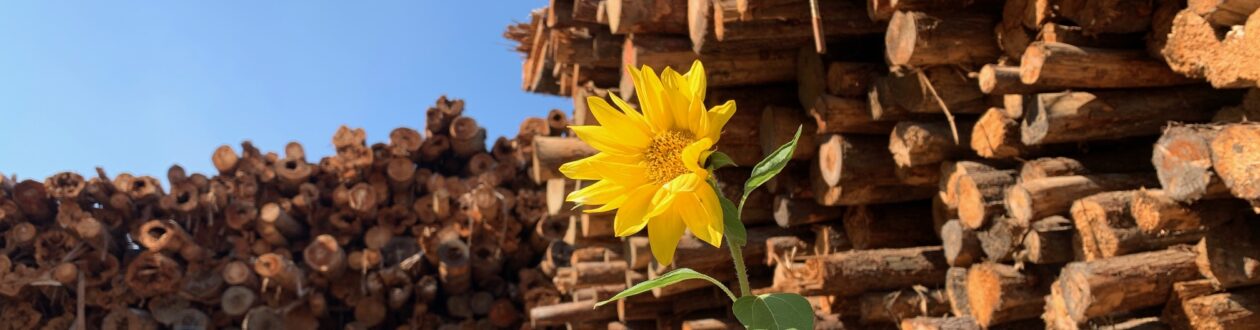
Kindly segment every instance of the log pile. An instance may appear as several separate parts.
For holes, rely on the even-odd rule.
[[[693,59],[702,59],[709,73],[709,106],[733,99],[739,108],[718,145],[741,167],[719,171],[719,185],[733,195],[756,160],[790,138],[797,125],[806,130],[790,165],[751,198],[744,217],[750,231],[749,260],[755,292],[795,291],[811,299],[820,327],[931,329],[1117,328],[1239,329],[1259,326],[1258,278],[1252,268],[1260,258],[1256,210],[1260,210],[1260,127],[1246,121],[1260,116],[1257,55],[1260,20],[1256,1],[1161,1],[1009,0],[998,1],[780,0],[557,0],[506,32],[524,55],[525,90],[572,97],[574,125],[597,125],[586,109],[586,98],[618,96],[634,105],[633,87],[618,66],[685,69]],[[570,271],[581,269],[578,251],[604,251],[602,264],[626,262],[623,281],[565,282],[572,301],[529,314],[534,324],[608,328],[669,327],[716,329],[736,324],[724,306],[679,303],[681,297],[715,296],[705,284],[686,284],[620,303],[617,312],[558,314],[554,310],[575,310],[602,296],[580,288],[621,288],[677,267],[692,267],[727,282],[733,279],[727,255],[686,235],[672,267],[654,265],[644,237],[615,238],[609,230],[584,228],[611,214],[576,214],[566,239]],[[562,57],[566,46],[595,45],[580,51],[612,55],[597,60]],[[651,324],[626,313],[638,305],[662,306]],[[547,183],[552,200],[585,183]],[[593,13],[558,16],[553,8],[596,8]]]
[[[176,164],[168,171],[165,184],[157,178],[123,173],[111,176],[99,168],[93,176],[64,171],[42,180],[0,179],[0,329],[99,329],[332,328],[360,329],[519,328],[530,323],[524,312],[560,302],[560,293],[537,264],[553,240],[556,223],[547,213],[544,187],[528,179],[530,142],[563,135],[568,119],[560,118],[560,128],[527,126],[514,139],[500,138],[487,150],[485,132],[464,109],[464,101],[442,97],[429,109],[422,129],[398,128],[390,133],[386,142],[368,144],[364,130],[341,127],[331,138],[337,154],[320,158],[305,154],[302,144],[290,142],[281,153],[260,150],[246,140],[238,150],[224,144],[211,157],[217,173],[189,173]],[[621,269],[604,269],[602,275],[622,279]]]

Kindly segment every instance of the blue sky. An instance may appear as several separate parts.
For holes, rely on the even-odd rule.
[[[467,112],[486,127],[491,138],[514,134],[525,116],[541,116],[551,108],[571,109],[571,99],[520,91],[521,57],[501,35],[510,22],[527,21],[529,10],[546,5],[544,0],[478,2],[456,1],[72,1],[42,0],[5,2],[0,8],[0,173],[39,180],[66,169],[87,175],[101,165],[112,175],[123,172],[152,175],[164,179],[167,167],[177,163],[195,172],[213,173],[210,155],[217,146],[249,139],[262,149],[280,151],[288,141],[301,141],[312,159],[332,153],[331,136],[340,124],[366,128],[369,142],[388,140],[388,132],[398,126],[422,128],[425,109],[442,93],[467,100]]]

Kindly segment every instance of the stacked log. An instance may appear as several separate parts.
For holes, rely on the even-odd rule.
[[[301,327],[432,329],[447,327],[519,327],[530,320],[521,314],[531,307],[556,303],[560,294],[539,268],[536,256],[544,252],[529,243],[539,235],[531,230],[547,218],[542,186],[524,179],[532,166],[517,146],[525,139],[500,139],[492,154],[486,150],[485,132],[464,109],[464,101],[442,97],[429,110],[422,130],[401,127],[391,132],[388,140],[369,144],[364,130],[341,127],[332,138],[337,154],[315,159],[293,141],[281,153],[261,150],[246,140],[238,150],[224,144],[211,155],[217,174],[189,173],[177,165],[171,167],[165,183],[153,177],[124,173],[109,177],[100,167],[93,176],[64,171],[42,181],[26,180],[0,188],[0,228],[5,246],[0,252],[0,310],[7,326],[62,328],[166,327],[183,329]]]
[[[1260,115],[1260,92],[1241,90],[1256,86],[1253,23],[1257,7],[1246,1],[961,1],[848,1],[762,0],[608,1],[605,16],[633,17],[616,23],[575,19],[594,36],[621,37],[620,64],[685,70],[694,59],[703,60],[709,74],[706,107],[735,99],[738,108],[718,146],[741,167],[719,170],[717,183],[728,196],[737,196],[750,167],[801,129],[804,133],[785,171],[751,196],[744,218],[752,233],[779,230],[750,246],[754,292],[796,292],[831,304],[815,303],[817,321],[863,327],[942,328],[1128,328],[1245,323],[1217,323],[1212,317],[1247,319],[1247,308],[1211,309],[1209,303],[1245,304],[1258,280],[1244,270],[1255,259],[1249,211],[1260,207],[1260,190],[1250,156],[1260,154],[1260,127],[1245,122]],[[592,96],[635,105],[633,87],[624,71],[615,82],[573,81],[555,69],[550,81],[573,87],[527,87],[528,91],[574,96],[574,122],[593,126],[584,101]],[[531,23],[511,27],[508,33],[525,55],[525,76],[542,65],[578,66],[532,47],[564,29]],[[646,237],[627,237],[620,242],[627,286],[674,268],[653,265]],[[675,259],[724,281],[733,280],[730,268],[711,255],[724,255],[686,235]],[[684,313],[660,314],[657,326],[718,327],[729,325],[730,316],[698,306]],[[559,251],[576,251],[617,241],[606,230],[602,238],[571,237]],[[1158,279],[1125,268],[1140,263],[1160,265],[1177,277]],[[652,292],[655,298],[704,292],[703,282]],[[590,5],[574,0],[534,13],[534,17]],[[1112,274],[1139,290],[1115,291]],[[1193,296],[1196,281],[1205,281],[1215,289]],[[559,195],[584,183],[554,183]],[[576,233],[586,232],[581,222],[601,215],[578,215]],[[923,308],[901,308],[910,301]]]

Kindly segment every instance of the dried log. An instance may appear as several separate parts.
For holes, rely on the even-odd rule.
[[[1036,276],[1025,273],[1013,266],[987,262],[973,266],[968,272],[966,285],[971,315],[981,327],[985,327],[1017,320],[1035,318],[1041,314],[1044,304],[1043,298],[1047,293],[1046,288],[1038,285]]]
[[[1182,306],[1190,327],[1194,329],[1244,329],[1260,327],[1260,306],[1257,306],[1257,301],[1260,297],[1260,288],[1248,288],[1241,290],[1204,296],[1186,300]]]
[[[1195,252],[1175,248],[1166,250],[1140,253],[1086,262],[1073,262],[1064,267],[1059,278],[1054,285],[1058,286],[1047,299],[1050,304],[1062,304],[1066,317],[1077,323],[1082,323],[1088,319],[1118,312],[1138,310],[1142,308],[1161,305],[1168,299],[1173,283],[1195,279],[1200,276],[1194,266]]]
[[[608,26],[613,33],[620,34],[643,33],[659,33],[678,34],[687,32],[687,2],[680,0],[605,0]]]
[[[1012,219],[1003,217],[995,219],[985,230],[979,232],[977,236],[981,243],[981,247],[987,258],[992,261],[1008,261],[1014,258],[1018,248],[1021,246],[1021,241],[1029,230],[1029,224]]]
[[[874,121],[871,115],[868,102],[859,98],[842,97],[829,95],[820,95],[810,110],[810,115],[814,118],[817,128],[817,134],[837,134],[841,133],[864,134],[886,134],[892,131],[896,122],[888,121]]]
[[[576,138],[536,137],[533,140],[533,147],[531,177],[536,183],[541,184],[552,178],[564,178],[559,172],[559,168],[562,164],[593,155],[598,151]]]
[[[1152,160],[1164,192],[1168,197],[1178,201],[1192,203],[1202,198],[1225,194],[1226,188],[1211,166],[1212,150],[1210,144],[1220,131],[1219,126],[1195,125],[1172,125],[1165,129],[1161,137],[1155,144]]]
[[[1220,131],[1211,143],[1212,166],[1216,173],[1235,197],[1249,201],[1255,207],[1260,204],[1260,181],[1254,179],[1257,174],[1251,172],[1255,167],[1252,160],[1257,154],[1257,139],[1260,135],[1260,126],[1248,124],[1229,125]]]
[[[864,293],[858,300],[861,307],[860,322],[869,325],[885,323],[894,323],[899,320],[923,316],[942,315],[949,312],[948,297],[943,290],[925,290],[921,291],[909,289],[904,289],[891,292]]]
[[[1147,233],[1171,232],[1197,230],[1207,227],[1211,227],[1228,222],[1247,211],[1247,204],[1241,201],[1233,199],[1204,200],[1191,204],[1185,204],[1174,200],[1167,195],[1164,190],[1140,190],[1133,193],[1130,212],[1139,228]]]
[[[1038,94],[1035,111],[1025,114],[1021,135],[1022,141],[1029,145],[1084,141],[1088,140],[1111,139],[1157,134],[1168,121],[1195,122],[1204,122],[1211,119],[1211,109],[1217,109],[1223,105],[1236,102],[1237,98],[1208,88],[1186,87],[1159,90],[1153,94],[1151,90],[1131,91],[1073,92]]]
[[[1123,50],[1088,48],[1059,43],[1035,42],[1028,47],[1020,61],[1021,81],[1026,84],[1080,88],[1121,88],[1162,87],[1195,84],[1197,81],[1174,72],[1163,62],[1148,57],[1145,52],[1138,50]]]
[[[1041,26],[1039,40],[1048,43],[1061,43],[1079,47],[1129,49],[1142,47],[1142,36],[1130,33],[1100,33],[1090,32],[1081,26],[1069,25],[1047,22]],[[1131,32],[1146,32],[1145,29]]]
[[[999,170],[987,171],[979,170],[960,174],[954,182],[955,186],[948,188],[953,190],[957,198],[957,206],[960,224],[970,229],[979,229],[987,226],[991,220],[1005,215],[1005,195],[1007,190],[1016,183],[1014,170]]]
[[[896,66],[925,66],[949,64],[977,64],[990,63],[997,59],[1001,53],[992,32],[995,22],[991,16],[977,13],[963,12],[936,14],[931,15],[923,12],[903,11],[892,15],[885,38],[886,52],[890,64]]]
[[[1076,23],[1081,26],[1084,32],[1093,35],[1103,33],[1131,33],[1147,31],[1150,27],[1151,21],[1151,14],[1154,10],[1154,4],[1149,1],[1120,1],[1104,3],[1080,0],[1060,0],[1055,2],[1055,12],[1058,16]]]
[[[1042,85],[1025,84],[1021,79],[1019,66],[1007,66],[992,64],[986,64],[980,70],[977,78],[980,90],[984,93],[994,95],[1017,94],[1031,94],[1061,90],[1063,87]]]
[[[1260,239],[1260,227],[1254,219],[1238,219],[1211,229],[1203,239],[1196,245],[1195,249],[1198,254],[1196,261],[1199,272],[1205,277],[1210,280],[1215,287],[1224,288],[1234,288],[1252,285],[1260,283],[1260,275],[1252,270],[1260,256],[1256,247]]]
[[[1025,254],[1024,258],[1028,261],[1035,264],[1055,264],[1069,262],[1075,258],[1074,254],[1073,236],[1077,233],[1071,221],[1061,216],[1051,216],[1034,222],[1030,230],[1023,240]]]
[[[816,223],[827,222],[843,218],[844,213],[844,209],[840,207],[819,205],[812,199],[796,199],[783,196],[775,196],[774,217],[775,223],[784,228],[792,227]]]
[[[976,232],[966,228],[960,224],[958,220],[950,220],[942,226],[940,233],[943,249],[947,263],[952,266],[957,267],[967,267],[974,263],[979,261],[983,253],[980,241],[978,240]]]
[[[902,121],[897,123],[890,136],[888,149],[892,153],[895,163],[900,167],[918,166],[939,163],[943,160],[957,158],[966,154],[967,147],[962,145],[962,141],[972,141],[971,129],[975,124],[969,121],[961,121],[953,123],[943,121],[931,122],[922,122]]]
[[[1022,182],[1013,186],[1006,196],[1006,205],[1009,215],[1015,219],[1025,223],[1030,223],[1034,220],[1058,214],[1064,214],[1070,209],[1072,202],[1081,196],[1086,196],[1106,191],[1130,190],[1145,187],[1154,187],[1158,184],[1156,178],[1151,173],[1126,173],[1124,174],[1098,174],[1054,177]]]
[[[803,268],[793,269],[792,265],[781,264],[777,267],[774,287],[789,288],[799,292],[851,296],[870,291],[898,289],[917,285],[934,286],[943,284],[944,275],[948,267],[940,247],[917,247],[913,248],[869,250],[837,253],[821,258],[808,260]],[[789,276],[779,276],[780,269],[785,269]]]
[[[962,267],[952,267],[947,270],[944,286],[946,293],[949,297],[950,307],[952,315],[970,318],[971,310],[966,283],[968,276],[968,268]]]
[[[791,82],[796,80],[795,72],[796,54],[794,49],[775,50],[771,49],[752,53],[746,49],[718,50],[706,51],[698,54],[692,51],[692,43],[685,38],[668,35],[636,34],[626,38],[623,48],[621,61],[623,65],[638,68],[645,65],[662,70],[666,67],[672,67],[679,71],[689,67],[693,61],[699,60],[705,63],[708,87],[724,87]],[[623,75],[620,87],[623,98],[627,97],[633,88],[629,75]]]
[[[925,203],[918,202],[912,203],[872,205],[861,205],[848,207],[844,215],[844,229],[855,249],[901,248],[934,244],[937,240],[930,224],[930,207]]]
[[[951,115],[968,114],[980,114],[989,108],[987,96],[979,90],[977,81],[960,68],[953,66],[934,66],[906,72],[900,74],[894,73],[885,78],[876,80],[868,93],[872,119],[881,120],[936,119],[947,110]]]
[[[1203,237],[1204,231],[1198,228],[1181,231],[1147,233],[1138,228],[1130,212],[1133,191],[1113,191],[1095,194],[1078,200],[1072,204],[1072,218],[1082,241],[1081,248],[1086,260],[1092,260],[1106,258],[1138,252],[1158,249],[1177,244],[1193,243]]]

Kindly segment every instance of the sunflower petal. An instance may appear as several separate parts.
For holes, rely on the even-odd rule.
[[[678,215],[671,212],[651,219],[647,224],[649,240],[651,249],[657,261],[661,265],[668,265],[672,263],[675,251],[679,241],[683,235],[685,227]]]
[[[619,197],[630,191],[626,186],[620,185],[608,180],[600,180],[591,185],[570,193],[565,200],[571,202],[586,205],[602,205],[607,204]]]
[[[713,216],[704,206],[699,196],[700,190],[693,193],[686,193],[680,195],[674,205],[674,210],[678,213],[689,230],[698,238],[716,247],[720,247],[721,241],[721,231],[710,227],[712,227],[714,223],[721,224],[720,218],[714,221]]]
[[[587,98],[588,106],[589,110],[601,126],[614,131],[621,137],[630,139],[646,141],[650,139],[651,129],[642,121],[636,120],[621,111],[616,110],[602,98],[592,96]]]
[[[732,99],[723,104],[712,108],[706,112],[709,124],[708,131],[708,137],[716,143],[719,139],[724,126],[734,114],[736,110],[736,104]]]
[[[655,132],[653,127],[647,120],[643,113],[638,110],[634,107],[630,105],[622,99],[615,93],[610,93],[609,95],[614,105],[621,109],[624,114],[629,118],[643,126],[648,128],[649,133]]]
[[[701,61],[697,59],[693,63],[691,67],[684,76],[688,81],[693,100],[704,100],[707,84],[707,78],[705,70]]]
[[[659,132],[669,130],[674,127],[673,114],[669,112],[662,100],[661,92],[663,87],[661,81],[651,67],[643,66],[643,71],[633,70],[638,73],[631,76],[638,77],[635,81],[635,93],[639,100],[639,104],[647,120],[653,127],[655,132]]]
[[[693,173],[702,173],[707,174],[707,171],[701,167],[704,159],[709,153],[705,153],[714,145],[714,141],[706,137],[699,140],[685,147],[682,152],[681,159],[684,166]]]
[[[593,148],[600,151],[625,156],[632,156],[640,154],[646,149],[650,141],[634,141],[631,139],[623,139],[610,129],[599,126],[569,126],[570,129],[577,134],[580,139],[588,144]]]
[[[651,200],[655,193],[658,187],[649,185],[647,186],[641,186],[628,194],[622,206],[618,211],[614,219],[614,229],[617,236],[621,237],[631,235],[643,229],[644,226],[648,224],[648,213],[651,207]]]
[[[697,118],[690,111],[691,95],[687,93],[688,87],[685,78],[671,68],[667,67],[661,75],[662,88],[661,91],[662,102],[673,116],[674,124],[676,128],[689,131],[694,131],[693,118]]]

